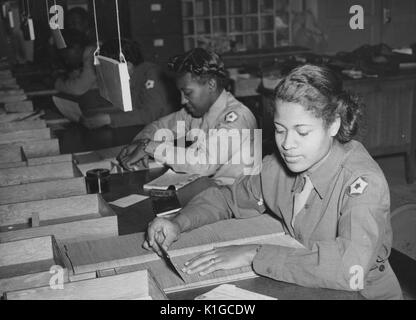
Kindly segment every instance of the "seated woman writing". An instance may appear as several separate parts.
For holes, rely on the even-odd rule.
[[[358,290],[365,297],[371,299],[398,299],[402,297],[400,285],[388,261],[392,242],[389,189],[382,171],[360,142],[351,139],[357,131],[357,120],[360,113],[359,106],[353,98],[342,90],[342,83],[328,68],[307,65],[294,69],[275,89],[275,106],[274,115],[275,139],[279,152],[264,159],[261,174],[241,177],[231,186],[210,188],[198,195],[172,220],[157,218],[150,223],[144,247],[159,252],[158,243],[166,249],[179,238],[181,233],[222,219],[255,217],[267,211],[281,219],[285,232],[303,244],[304,248],[292,248],[275,245],[261,245],[257,244],[223,247],[204,253],[184,264],[183,272],[205,274],[218,270],[250,266],[258,274],[278,280],[309,287],[317,287],[351,291]],[[358,269],[363,276],[360,286],[353,285]]]

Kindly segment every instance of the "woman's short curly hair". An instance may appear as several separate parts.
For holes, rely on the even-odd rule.
[[[206,50],[202,48],[195,48],[183,54],[175,56],[169,59],[168,65],[169,69],[179,75],[190,73],[195,78],[205,83],[210,79],[215,79],[219,88],[222,89],[226,86],[227,80],[227,72],[224,66],[224,64],[219,55],[214,52]]]
[[[358,130],[358,126],[361,115],[361,106],[356,97],[343,90],[342,81],[338,75],[330,69],[324,66],[308,65],[303,65],[292,70],[276,87],[274,92],[276,104],[283,101],[288,102],[297,103],[303,106],[317,117],[323,119],[327,127],[334,122],[338,116],[342,122],[336,138],[340,143],[345,143],[351,140]]]

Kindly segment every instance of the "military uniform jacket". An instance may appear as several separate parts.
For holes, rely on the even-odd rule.
[[[55,82],[55,89],[63,93],[78,96],[82,95],[91,90],[98,88],[96,74],[94,64],[94,54],[95,48],[91,46],[87,46],[84,50],[83,55],[83,65],[81,69],[77,72],[72,74],[67,80],[59,79]]]
[[[194,173],[215,178],[224,184],[232,184],[239,175],[243,174],[245,169],[249,171],[254,170],[254,162],[244,161],[238,161],[243,153],[252,153],[253,157],[257,156],[257,170],[261,164],[261,138],[254,145],[254,131],[257,127],[256,119],[250,110],[236,99],[232,94],[224,90],[206,114],[200,118],[196,118],[187,112],[185,108],[162,118],[145,127],[133,140],[148,139],[153,140],[146,146],[146,151],[153,155],[156,160],[166,164],[178,172]],[[194,142],[188,149],[183,146],[171,144],[165,144],[162,149],[164,152],[158,153],[157,149],[161,142],[155,141],[155,133],[160,129],[167,129],[171,131],[174,139],[184,138],[183,134]],[[234,129],[242,136],[238,143],[220,144],[221,135],[226,135]],[[204,137],[198,136],[196,140],[189,135],[195,133],[194,129],[200,129],[199,132],[204,132]],[[192,154],[193,163],[186,161],[179,155]],[[210,148],[210,141],[218,141],[217,148]],[[250,134],[246,135],[242,133],[242,129],[248,129]],[[251,148],[242,150],[242,144]],[[179,129],[178,122],[183,126],[183,130]]]
[[[159,66],[149,62],[144,62],[135,67],[130,79],[130,87],[133,110],[129,112],[118,112],[110,114],[111,122],[111,127],[121,127],[137,125],[146,125],[179,109],[175,107],[179,105],[179,93],[175,85],[173,80],[168,79]]]
[[[390,202],[388,185],[381,170],[362,145],[355,140],[345,144],[335,142],[328,156],[318,168],[309,175],[314,187],[304,207],[297,216],[293,228],[291,224],[294,194],[302,189],[302,175],[292,175],[275,155],[264,158],[261,174],[239,178],[233,186],[208,189],[193,199],[182,211],[177,220],[182,231],[190,229],[222,219],[254,217],[267,211],[280,219],[286,232],[303,244],[305,248],[300,249],[271,245],[262,245],[253,260],[253,268],[256,273],[278,280],[310,287],[317,287],[344,290],[359,290],[364,297],[372,299],[400,299],[402,295],[398,281],[387,260],[390,253],[392,241],[392,232],[390,222]],[[360,285],[358,277],[359,269],[363,277]]]

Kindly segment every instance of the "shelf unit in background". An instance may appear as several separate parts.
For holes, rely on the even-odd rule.
[[[168,59],[173,55],[179,54],[183,52],[182,30],[181,21],[181,0],[129,0],[131,32],[132,38],[140,43],[145,60],[155,62],[162,66],[166,66]]]
[[[236,52],[263,49],[268,49],[290,45],[292,41],[291,19],[292,20],[291,0],[182,0],[182,22],[185,50],[189,50],[195,47],[203,47],[212,49],[220,53],[232,51]]]

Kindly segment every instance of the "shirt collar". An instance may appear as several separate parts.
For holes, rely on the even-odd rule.
[[[321,199],[323,198],[329,187],[330,183],[335,175],[339,170],[342,162],[345,156],[345,151],[342,145],[335,139],[332,146],[327,156],[323,160],[321,164],[315,169],[311,172],[305,172],[301,174],[297,175],[291,192],[300,192],[303,185],[303,176],[308,174],[314,187]]]
[[[228,95],[225,89],[222,92],[214,103],[210,108],[203,118],[208,123],[208,127],[211,128],[215,124],[216,120],[220,114],[224,111],[227,106],[227,99]]]

